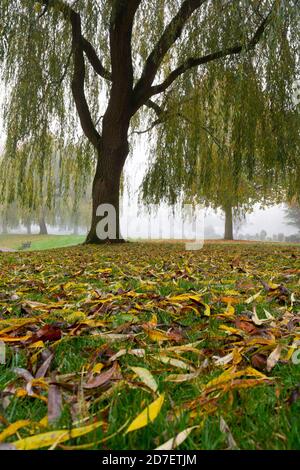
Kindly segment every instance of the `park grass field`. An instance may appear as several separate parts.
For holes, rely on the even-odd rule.
[[[1,234],[0,237],[0,248],[6,248],[16,250],[20,250],[23,243],[31,242],[30,248],[27,248],[26,251],[47,250],[48,249],[64,247],[75,245],[82,243],[86,237],[79,235],[41,235],[11,234],[5,235]]]
[[[300,334],[300,250],[298,246],[262,244],[232,244],[210,243],[198,252],[186,252],[181,244],[155,243],[129,243],[117,246],[76,246],[45,251],[6,253],[0,254],[0,340],[6,344],[6,363],[0,366],[0,446],[21,449],[154,449],[158,447],[186,449],[300,449],[300,365],[293,360]]]

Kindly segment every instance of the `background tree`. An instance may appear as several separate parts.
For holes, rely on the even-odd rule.
[[[297,228],[300,235],[300,206],[296,203],[290,203],[290,204],[286,211],[286,219],[288,220],[288,224],[293,226]]]
[[[299,147],[298,112],[288,107],[276,107],[269,90],[265,88],[264,77],[252,66],[252,61],[245,58],[243,63],[236,68],[223,68],[221,77],[217,80],[214,68],[201,79],[194,82],[189,95],[183,101],[173,97],[174,102],[169,104],[170,114],[164,118],[169,120],[168,129],[160,128],[153,149],[153,160],[142,186],[142,197],[147,203],[164,201],[172,205],[180,200],[186,202],[196,201],[223,211],[225,215],[225,239],[233,239],[233,220],[240,217],[253,210],[253,206],[258,202],[263,207],[283,200],[286,186],[293,188],[294,169],[299,166]],[[172,126],[176,127],[177,115],[181,120],[181,124],[173,135]],[[181,107],[176,106],[177,101],[181,102]]]
[[[80,224],[80,207],[83,203],[87,190],[90,186],[91,176],[93,169],[91,162],[83,163],[85,159],[83,147],[70,144],[64,148],[52,135],[47,135],[44,141],[40,141],[41,147],[34,146],[34,152],[30,143],[25,143],[15,151],[13,159],[6,152],[0,160],[0,182],[1,188],[0,199],[4,208],[14,208],[15,214],[13,219],[11,215],[13,209],[10,209],[9,226],[17,219],[17,224],[22,223],[27,229],[27,233],[30,233],[32,224],[38,224],[41,236],[47,234],[47,223],[53,225],[64,225],[64,218],[77,232]],[[82,225],[87,225],[85,220]]]
[[[19,142],[30,141],[35,146],[51,130],[60,131],[61,140],[71,139],[75,144],[80,134],[73,107],[75,105],[82,129],[97,157],[97,163],[93,187],[92,225],[86,242],[99,242],[95,229],[100,218],[95,214],[100,203],[111,203],[119,215],[119,194],[121,174],[129,152],[129,126],[135,128],[145,120],[145,112],[160,119],[168,110],[168,102],[174,92],[180,100],[189,94],[196,77],[203,76],[213,66],[216,79],[220,70],[213,65],[221,62],[227,64],[238,63],[246,57],[263,70],[266,86],[274,96],[274,106],[287,102],[288,89],[294,77],[298,29],[297,0],[286,2],[263,0],[225,2],[221,0],[155,0],[148,2],[141,0],[113,0],[109,2],[102,0],[79,0],[75,2],[59,0],[45,0],[40,2],[16,0],[1,0],[1,37],[0,54],[3,58],[3,77],[8,91],[6,105],[7,153],[13,156]],[[285,77],[285,87],[279,89],[277,80]],[[195,144],[192,140],[185,150],[192,149]],[[160,148],[161,152],[167,153],[168,148]],[[172,125],[172,137],[177,131]],[[69,97],[72,88],[73,102]],[[117,222],[117,239],[120,234]]]

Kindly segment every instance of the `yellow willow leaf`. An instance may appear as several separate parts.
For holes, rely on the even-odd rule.
[[[107,325],[107,322],[105,321],[99,320],[87,319],[79,322],[80,324],[89,326],[93,328],[95,328],[105,326]]]
[[[157,391],[158,387],[158,385],[153,376],[148,369],[140,367],[130,367],[141,380],[144,383],[152,390],[155,392]]]
[[[275,338],[269,338],[271,339],[265,338],[261,338],[257,337],[257,338],[250,339],[246,341],[247,346],[256,345],[271,345],[276,344]]]
[[[271,290],[275,290],[279,288],[280,286],[280,284],[276,284],[271,282],[268,282],[268,286]]]
[[[153,422],[155,420],[159,413],[163,404],[164,400],[164,394],[162,394],[136,417],[130,425],[127,430],[125,434],[147,426],[149,422]]]
[[[242,333],[242,331],[236,328],[230,327],[226,325],[221,325],[220,324],[219,329],[224,331],[228,334],[236,334],[241,335]]]
[[[39,426],[40,425],[43,427],[47,427],[48,425],[48,415],[44,416],[39,422]]]
[[[190,381],[198,377],[201,371],[201,369],[200,369],[195,372],[187,374],[172,374],[165,378],[164,380],[168,382],[172,382],[179,383],[183,382]]]
[[[37,349],[44,348],[45,346],[44,342],[42,341],[38,341],[34,343],[33,343],[27,347],[31,348],[29,349]]]
[[[195,342],[183,345],[180,345],[172,346],[164,348],[164,351],[173,351],[179,353],[179,354],[183,352],[194,352],[198,354],[202,354],[201,350],[197,349],[196,346],[197,346],[204,341],[203,339]]]
[[[19,337],[1,336],[0,337],[0,341],[7,342],[16,342],[25,341],[29,339],[32,335],[30,334],[25,336]]]
[[[246,304],[250,304],[251,303],[259,297],[262,291],[259,291],[259,292],[250,297],[246,300],[245,301]]]
[[[239,364],[242,360],[243,358],[240,352],[242,350],[240,349],[235,348],[233,351],[233,364],[235,365]]]
[[[105,366],[101,363],[96,363],[98,364],[95,364],[92,370],[93,373],[99,374],[103,368]]]
[[[243,370],[239,372],[236,373],[236,377],[244,375],[267,379],[269,378],[264,374],[257,370],[251,367],[248,367]]]
[[[10,424],[1,434],[0,432],[0,442],[4,441],[4,440],[13,435],[20,429],[29,425],[30,425],[31,421],[29,420],[19,420],[14,423]]]
[[[202,302],[202,296],[200,295],[189,295],[189,299],[192,300],[194,300],[196,302]]]
[[[89,433],[94,430],[100,427],[104,422],[98,422],[93,424],[78,428],[75,428],[70,431],[68,430],[61,430],[53,431],[32,436],[16,441],[12,443],[18,450],[33,450],[50,446],[57,442],[64,442],[73,438],[76,438]]]
[[[197,301],[201,301],[202,297],[200,296],[187,294],[185,293],[183,294],[182,294],[174,296],[168,298],[168,301],[172,302],[185,301],[192,299],[193,300]]]
[[[205,316],[210,316],[211,310],[209,305],[204,303],[205,304],[203,304],[205,308],[204,313]]]
[[[213,379],[206,384],[206,388],[207,388],[218,385],[225,382],[232,380],[235,377],[233,376],[235,369],[235,367],[231,367],[225,371],[220,375],[214,379]]]
[[[230,302],[230,304],[234,303],[236,304],[240,302],[240,299],[234,297],[230,297],[224,296],[225,297],[221,297],[220,300],[225,303],[229,304]]]
[[[195,371],[195,368],[192,366],[181,360],[180,360],[166,356],[166,355],[161,354],[154,357],[165,364],[168,364],[173,366],[179,368],[186,370]]]
[[[225,296],[240,296],[240,292],[232,289],[229,289],[224,291]]]
[[[156,341],[158,342],[170,340],[169,336],[164,332],[160,330],[148,329],[145,330],[149,337],[152,341]]]
[[[155,314],[153,314],[150,321],[148,323],[149,327],[152,328],[156,328],[157,326],[158,321],[157,320],[157,315]]]
[[[228,304],[227,306],[227,310],[226,308],[225,314],[229,316],[233,316],[235,313],[235,308],[230,304]]]
[[[48,314],[45,314],[38,317],[32,317],[25,319],[20,319],[20,318],[1,321],[0,324],[4,326],[6,324],[10,325],[8,326],[0,332],[0,335],[6,335],[7,333],[17,329],[28,324],[37,323],[39,323],[41,319],[47,315]]]
[[[259,378],[268,379],[268,377],[255,369],[251,367],[248,367],[240,371],[235,372],[235,368],[236,367],[232,366],[216,378],[212,380],[207,384],[206,383],[206,388],[214,387],[215,386],[231,381],[240,377],[247,376],[249,376]]]
[[[175,437],[170,439],[163,444],[156,448],[154,449],[157,450],[170,450],[174,449],[184,442],[193,430],[198,428],[202,425],[196,425],[198,426],[193,426],[188,428],[181,432]]]

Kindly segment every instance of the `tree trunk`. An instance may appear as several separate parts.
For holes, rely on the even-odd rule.
[[[48,233],[46,223],[44,217],[41,217],[39,221],[40,232],[38,233],[41,235],[47,235]]]
[[[76,237],[79,233],[79,213],[77,209],[76,208],[73,212],[73,235],[76,235]]]
[[[225,215],[225,229],[224,240],[233,240],[233,224],[232,207],[233,206],[229,205],[224,209]]]
[[[86,240],[86,243],[100,244],[109,242],[112,243],[119,243],[124,242],[120,232],[120,208],[119,204],[120,188],[120,182],[124,164],[129,152],[127,137],[127,127],[124,133],[126,137],[121,145],[117,147],[113,144],[117,141],[118,135],[115,139],[113,130],[109,135],[108,144],[99,146],[98,153],[98,160],[96,172],[93,183],[92,194],[93,203],[91,227]]]
[[[3,217],[2,230],[2,234],[8,234],[8,219],[7,212],[6,212]]]
[[[6,222],[3,222],[2,229],[2,234],[8,234],[8,226]]]
[[[26,229],[27,235],[31,235],[32,231],[31,233],[31,223],[30,221],[26,221]]]

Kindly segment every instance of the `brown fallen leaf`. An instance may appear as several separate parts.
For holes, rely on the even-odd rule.
[[[50,383],[48,391],[48,423],[51,424],[55,423],[60,417],[61,416],[62,408],[62,397],[61,388],[57,386],[55,382],[54,383]],[[56,374],[54,371],[51,375],[51,380],[55,381],[56,379]]]
[[[62,335],[62,331],[61,330],[58,326],[52,325],[46,324],[48,325],[45,325],[36,332],[28,341],[28,343],[33,343],[39,341],[56,341],[60,339]]]
[[[83,388],[88,389],[92,389],[103,385],[110,381],[122,380],[122,375],[119,369],[118,363],[116,361],[111,368],[100,374],[94,377],[91,377],[88,382],[83,385]]]
[[[51,353],[50,354],[48,357],[39,368],[36,373],[35,378],[40,378],[45,377],[46,374],[49,368],[54,357],[54,355],[55,354]]]
[[[267,356],[263,355],[264,354],[256,353],[258,354],[254,354],[251,359],[252,366],[256,369],[261,370],[265,370],[267,365]]]
[[[228,444],[228,448],[229,450],[233,450],[238,449],[238,447],[234,438],[229,428],[229,427],[223,417],[221,415],[220,420],[220,430],[226,437]]]
[[[293,389],[289,396],[287,400],[288,404],[291,405],[300,399],[300,385],[299,385],[294,389]]]

